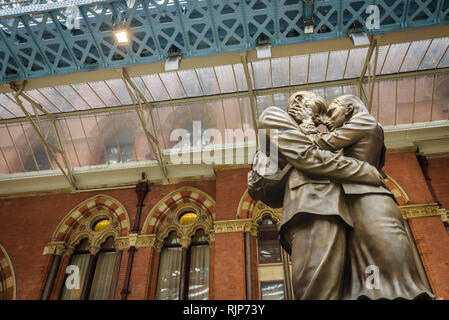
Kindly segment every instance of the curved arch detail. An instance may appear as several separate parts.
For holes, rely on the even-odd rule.
[[[83,223],[88,222],[92,216],[98,215],[101,211],[105,217],[110,216],[119,236],[124,236],[128,234],[130,226],[130,221],[129,216],[124,206],[115,198],[105,195],[99,194],[82,202],[70,211],[60,223],[56,229],[52,237],[52,242],[64,242],[69,244],[70,237],[74,230],[77,229],[82,233],[83,232],[82,228],[79,228]],[[72,241],[80,241],[79,237],[75,237]],[[96,240],[88,237],[91,244]]]
[[[14,300],[17,298],[16,281],[15,271],[11,260],[5,248],[0,243],[0,281],[3,283],[0,283],[0,300],[4,299],[5,300]]]
[[[204,216],[204,220],[197,221],[193,224],[188,233],[189,234],[195,231],[201,226],[207,229],[211,229],[215,216],[215,200],[210,196],[204,192],[195,188],[187,186],[184,186],[172,192],[160,200],[152,209],[145,220],[141,233],[142,234],[156,234],[161,233],[160,238],[162,238],[170,231],[177,231],[180,235],[184,233],[177,224],[170,225],[165,230],[161,230],[161,226],[168,216],[172,214],[173,212],[178,211],[185,207],[189,207],[189,204],[200,209],[205,213],[199,217]],[[173,220],[173,217],[168,218]],[[174,221],[169,220],[169,223]]]

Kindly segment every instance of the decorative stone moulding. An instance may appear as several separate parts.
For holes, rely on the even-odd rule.
[[[441,209],[437,203],[433,203],[431,204],[420,204],[401,206],[399,207],[402,213],[404,219],[418,218],[425,217],[440,216],[443,222],[448,222],[448,214],[445,209]]]

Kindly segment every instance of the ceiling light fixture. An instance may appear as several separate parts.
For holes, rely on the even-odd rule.
[[[130,40],[130,36],[128,28],[126,25],[126,19],[125,14],[121,11],[119,11],[117,17],[116,22],[113,26],[113,32],[114,38],[117,44],[120,45],[125,45],[129,44]]]
[[[181,52],[176,46],[172,45],[169,50],[168,53],[166,60],[165,67],[165,71],[175,71],[179,69],[179,66],[181,58]]]
[[[364,31],[352,31],[348,33],[351,40],[355,47],[357,47],[366,46],[370,44],[370,41],[368,37]]]
[[[269,38],[263,33],[261,33],[256,40],[256,48],[257,58],[260,59],[271,58],[271,44]]]

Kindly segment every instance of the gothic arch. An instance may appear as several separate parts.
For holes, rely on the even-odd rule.
[[[185,186],[172,192],[160,200],[152,209],[145,220],[141,234],[156,234],[159,241],[163,240],[171,231],[176,231],[181,238],[189,239],[199,229],[203,229],[213,239],[213,222],[215,218],[215,200],[207,194],[202,191],[192,187]],[[195,211],[198,215],[197,220],[190,225],[184,226],[179,223],[178,216],[184,209],[190,209]]]
[[[0,300],[16,300],[16,280],[14,268],[11,260],[5,248],[0,244]]]
[[[266,214],[269,214],[276,223],[279,228],[280,224],[282,213],[282,208],[276,209],[272,208],[266,205],[261,201],[256,201],[252,199],[247,190],[246,189],[242,196],[237,210],[236,219],[252,219],[253,230]]]
[[[393,194],[395,198],[400,206],[410,204],[411,202],[408,196],[404,190],[399,184],[399,183],[390,176],[386,176],[388,177],[384,180],[388,188]]]
[[[128,214],[125,208],[119,201],[112,197],[100,194],[86,200],[81,203],[74,208],[69,213],[59,224],[52,237],[51,243],[59,243],[63,242],[65,246],[72,247],[76,246],[82,238],[88,238],[89,242],[91,246],[99,246],[108,236],[124,236],[128,234],[130,226],[130,222]],[[90,231],[92,226],[97,220],[103,218],[110,219],[110,225],[103,231],[99,233],[94,233]]]

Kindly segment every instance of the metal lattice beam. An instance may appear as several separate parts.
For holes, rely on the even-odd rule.
[[[50,159],[54,161],[70,185],[73,191],[77,191],[76,181],[69,163],[66,153],[64,149],[59,130],[57,127],[55,119],[39,104],[26,95],[23,91],[25,84],[20,87],[12,87],[15,91],[14,97],[18,105],[35,131],[42,143],[46,151],[50,155]],[[56,134],[59,147],[55,146],[46,139],[45,135],[42,131],[42,127],[40,123],[40,119],[37,112],[37,109],[45,113],[47,117],[50,117],[51,122]],[[21,97],[24,98],[31,103],[34,111],[34,115],[35,121],[33,117],[24,106]],[[54,152],[61,154],[65,167],[65,168],[60,164]],[[33,158],[36,163],[37,168],[38,164],[35,158]]]
[[[125,70],[122,70],[122,78],[126,86],[131,99],[132,99],[134,106],[143,130],[146,136],[149,145],[155,155],[156,155],[158,164],[161,170],[164,177],[164,182],[168,182],[167,168],[165,163],[159,141],[157,137],[156,124],[154,119],[153,110],[153,106],[147,101],[145,97],[140,91],[126,72]],[[147,128],[147,126],[144,115],[141,101],[143,101],[149,112],[152,123],[153,133],[150,133]],[[130,85],[136,94],[136,97],[129,87]],[[156,147],[155,149],[154,144]]]
[[[314,1],[313,13],[316,18],[315,33],[303,34],[303,1],[253,0],[223,0],[219,1],[203,0],[175,1],[135,0],[133,8],[128,8],[122,0],[66,0],[61,2],[30,5],[17,8],[0,9],[0,69],[5,71],[0,83],[57,75],[64,75],[76,72],[119,68],[165,61],[169,49],[174,46],[181,50],[183,59],[246,51],[255,49],[257,37],[262,34],[267,36],[273,47],[334,39],[347,38],[348,31],[355,25],[364,26],[368,15],[366,9],[373,1],[343,0]],[[415,1],[413,6],[408,5],[408,0],[376,1],[381,13],[379,29],[365,30],[368,34],[380,34],[448,24],[449,1]],[[126,47],[117,46],[112,39],[113,26],[118,9],[125,12],[131,36],[131,43]],[[61,10],[73,6],[78,7],[82,18],[80,28],[73,32],[60,25]],[[65,49],[54,52],[53,48],[56,44]],[[37,34],[50,34],[54,36],[38,38]],[[44,23],[39,23],[39,19],[45,19],[52,17]],[[16,66],[11,65],[12,58]]]

